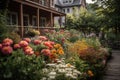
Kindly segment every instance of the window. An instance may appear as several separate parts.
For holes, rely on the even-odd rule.
[[[12,13],[8,13],[7,17],[8,15],[7,20],[7,24],[10,25],[17,25],[18,23],[18,18],[17,13],[11,12]]]
[[[64,14],[65,13],[65,9],[63,9]]]
[[[68,3],[72,3],[72,0],[63,0],[63,3],[68,4]]]
[[[35,28],[37,25],[37,18],[38,17],[34,16],[32,18],[32,24]]]
[[[40,0],[40,3],[43,5],[45,5],[45,0]]]
[[[67,7],[67,13],[71,12],[70,11],[69,7],[68,9]]]
[[[40,25],[41,27],[45,27],[46,25],[46,18],[45,17],[41,17],[40,20]]]
[[[54,7],[54,0],[51,0],[51,7]]]
[[[29,24],[29,15],[24,15],[23,18],[23,24],[24,26],[28,26]]]

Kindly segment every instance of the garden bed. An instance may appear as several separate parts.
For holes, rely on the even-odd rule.
[[[1,73],[0,78],[2,80],[34,80],[97,80],[101,78],[105,67],[107,59],[110,55],[109,53],[109,49],[102,47],[102,46],[97,38],[93,36],[86,38],[80,33],[74,30],[69,30],[71,31],[66,30],[62,30],[58,31],[53,30],[49,31],[50,30],[44,30],[46,31],[46,35],[44,36],[38,36],[34,38],[25,38],[18,42],[15,41],[9,38],[4,39],[0,44],[0,75]]]

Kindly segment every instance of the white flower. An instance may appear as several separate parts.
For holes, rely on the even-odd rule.
[[[46,69],[45,67],[43,70],[42,68],[43,73],[47,73],[48,71],[47,67]]]
[[[40,80],[48,80],[46,79],[48,78],[44,77]]]
[[[66,72],[65,69],[59,69],[58,72],[61,73],[65,73]]]
[[[56,76],[56,72],[51,72],[47,75],[52,76]]]
[[[71,68],[67,68],[64,70],[68,71],[72,71],[72,69]]]
[[[74,70],[73,73],[82,74],[80,71],[76,70]]]
[[[53,79],[55,79],[55,76],[49,76],[50,80]]]
[[[47,64],[47,66],[54,67],[57,65],[55,64],[49,63],[51,64]]]

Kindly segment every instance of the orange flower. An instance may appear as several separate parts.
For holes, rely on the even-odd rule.
[[[2,53],[5,54],[11,54],[13,50],[12,47],[8,46],[4,46],[2,49]]]
[[[19,44],[14,44],[14,49],[18,49],[21,48]]]
[[[31,39],[29,38],[24,38],[23,40],[29,43],[31,42]]]
[[[62,50],[58,50],[58,54],[63,55],[64,53],[64,51]]]
[[[11,46],[12,43],[13,45],[13,40],[8,38],[7,38],[3,40],[3,43],[9,42]]]
[[[93,72],[91,70],[87,70],[89,71],[87,72],[90,77],[94,76]]]
[[[52,49],[51,52],[52,54],[56,54],[57,51],[54,49]]]
[[[24,47],[28,46],[28,42],[24,41],[20,41],[19,45],[22,47]]]
[[[36,45],[38,45],[43,41],[39,40],[35,40],[32,42]]]
[[[57,48],[61,47],[61,45],[59,44],[55,44],[54,47]]]

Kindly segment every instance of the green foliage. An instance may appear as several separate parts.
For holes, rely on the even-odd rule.
[[[6,35],[7,31],[6,22],[6,18],[4,14],[3,16],[0,12],[0,41],[1,43],[2,39],[6,38],[4,36]]]
[[[9,57],[5,56],[1,58],[1,55],[0,58],[0,70],[1,68],[0,75],[1,73],[0,78],[0,79],[5,80],[29,80],[27,79],[32,80],[40,80],[42,76],[42,74],[41,70],[43,66],[43,63],[40,57],[36,57],[35,55],[30,56],[26,55],[25,56],[22,50],[19,50],[15,51],[11,54],[13,55],[7,56]]]
[[[5,36],[5,37],[12,39],[14,43],[19,43],[21,40],[20,35],[16,34],[18,33],[13,32],[8,32]]]
[[[27,32],[26,30],[26,35],[30,37],[33,37],[37,35],[40,35],[40,32],[38,30],[32,29],[30,27],[30,30],[29,28]]]

